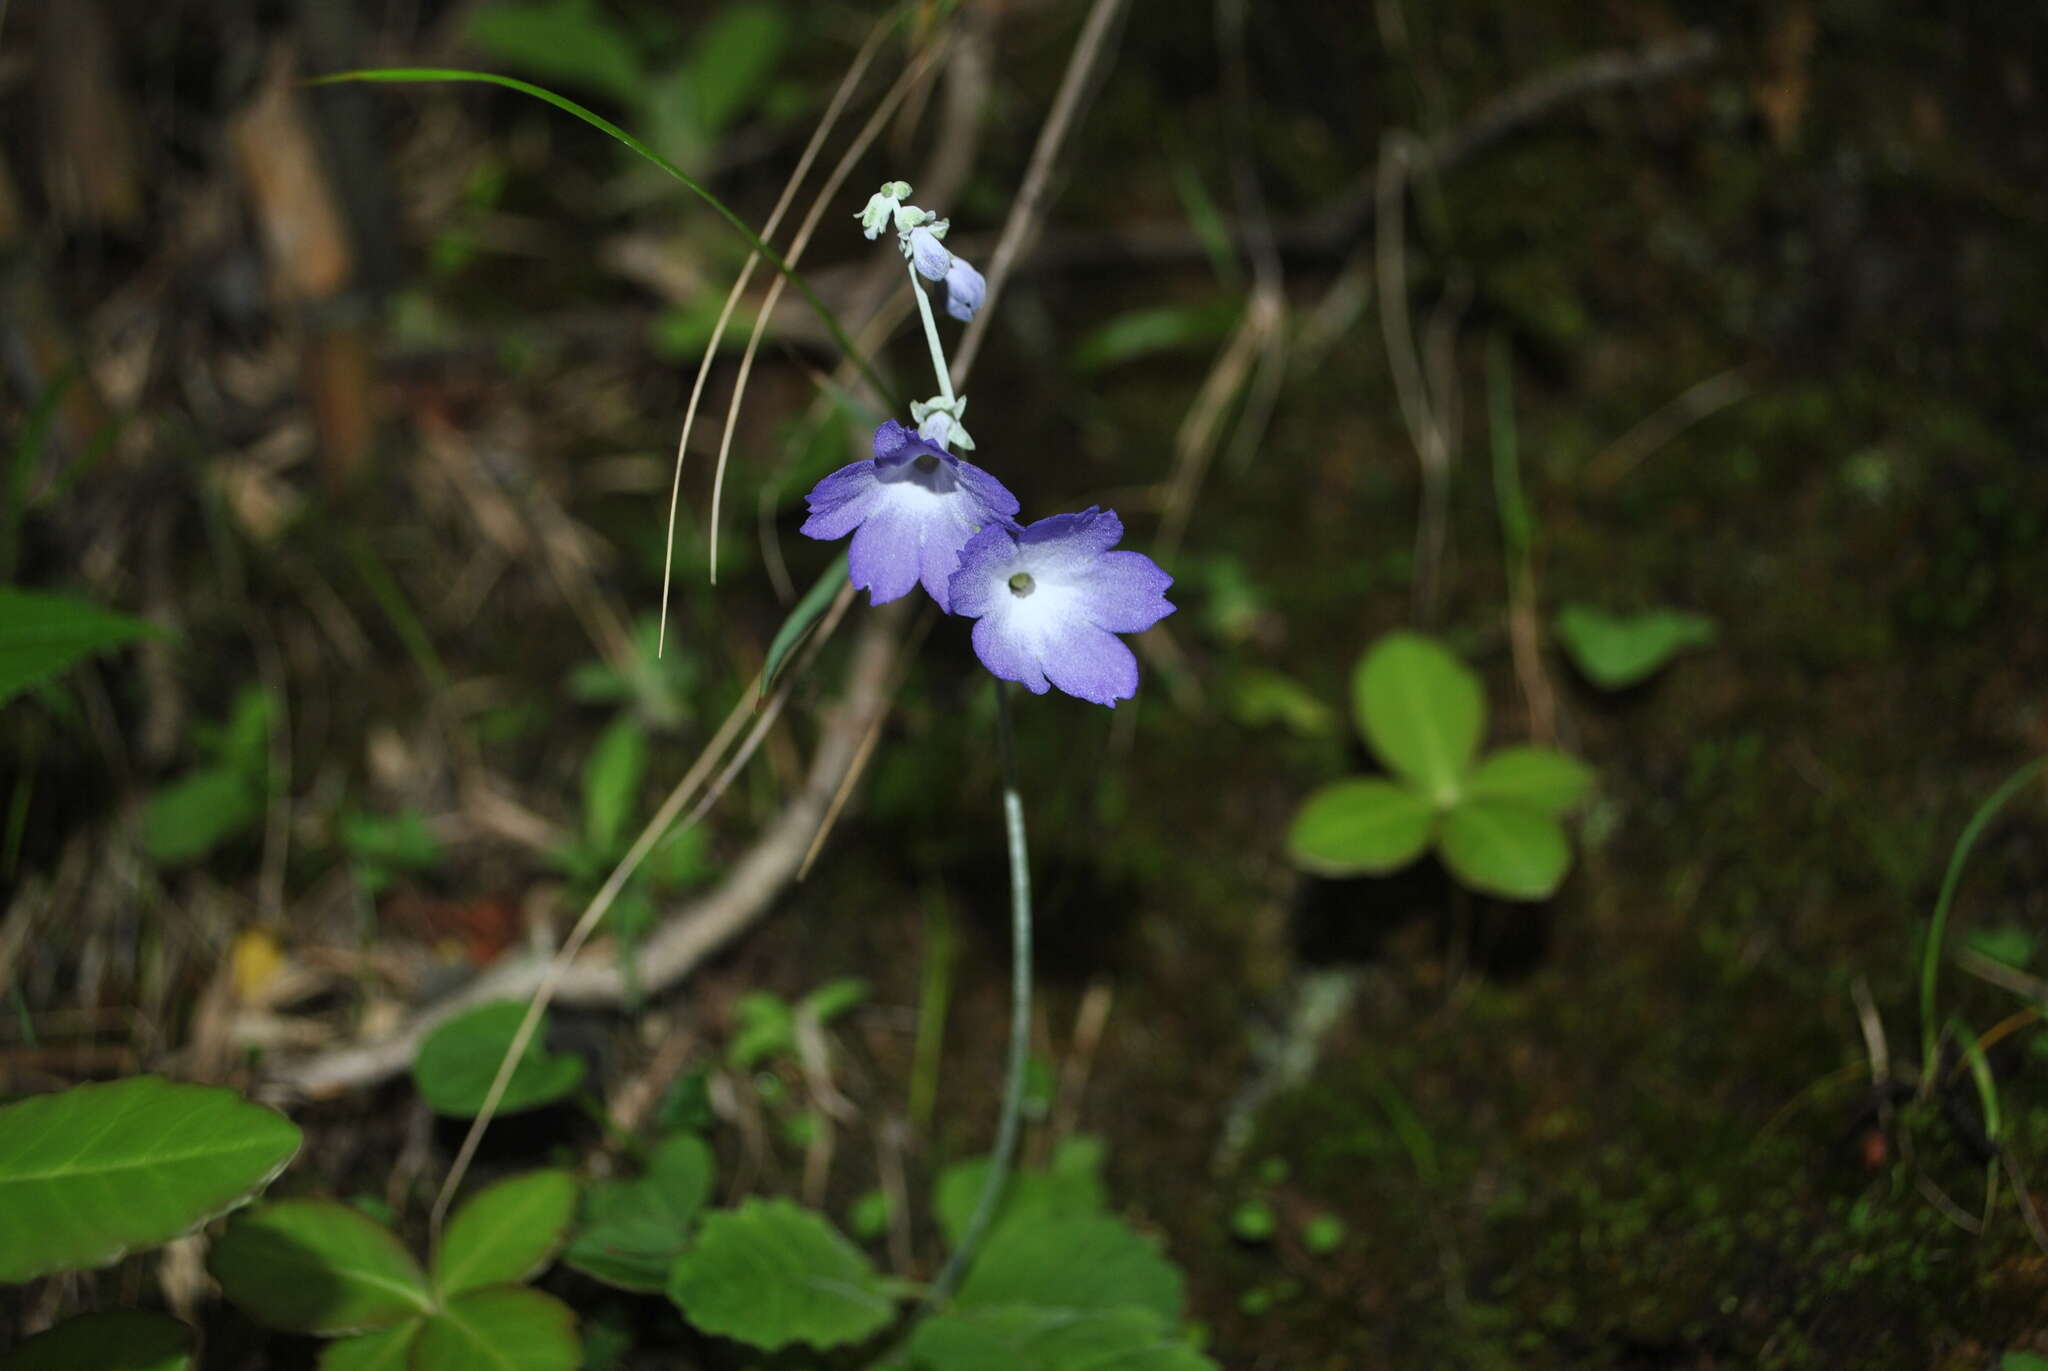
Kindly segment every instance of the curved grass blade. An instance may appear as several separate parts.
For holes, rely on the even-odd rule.
[[[848,562],[844,556],[838,556],[805,594],[778,630],[768,649],[756,694],[756,708],[764,702],[788,657],[829,607],[849,576]]]
[[[380,68],[345,71],[311,79],[307,84],[320,85],[349,82],[410,83],[468,82],[498,85],[546,102],[606,134],[669,175],[715,210],[794,286],[820,320],[836,344],[880,394],[893,397],[895,391],[886,384],[807,281],[734,212],[704,186],[642,141],[584,106],[537,85],[513,77],[461,69],[425,68]],[[903,407],[892,399],[891,409]]]

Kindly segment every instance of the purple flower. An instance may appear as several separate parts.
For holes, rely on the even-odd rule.
[[[1018,500],[992,476],[917,435],[892,419],[875,430],[872,459],[850,464],[822,479],[808,496],[810,514],[800,532],[816,539],[832,540],[854,533],[847,557],[852,584],[870,591],[871,603],[880,604],[906,595],[920,581],[942,610],[950,610],[949,579],[969,538],[987,525],[1008,525],[1019,508]]]
[[[954,256],[944,278],[947,286],[947,312],[954,318],[963,322],[970,321],[983,302],[986,291],[986,283],[982,274],[963,259]]]
[[[1111,551],[1124,532],[1116,513],[1092,508],[1080,513],[1055,515],[1019,529],[1000,525],[985,528],[967,542],[951,580],[951,612],[977,619],[971,638],[978,658],[998,678],[1016,681],[1038,695],[1053,686],[1082,699],[1109,706],[1135,694],[1138,682],[1137,659],[1115,634],[1142,632],[1175,609],[1163,596],[1173,579],[1148,557],[1134,551]]]
[[[946,278],[954,259],[930,228],[921,226],[909,230],[906,236],[907,254],[918,272],[927,279],[935,282]]]

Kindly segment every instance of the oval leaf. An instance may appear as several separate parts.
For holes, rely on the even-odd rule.
[[[209,1253],[208,1268],[229,1298],[260,1322],[288,1331],[332,1335],[387,1327],[432,1310],[434,1301],[423,1271],[394,1234],[352,1207],[330,1200],[291,1200],[261,1206],[231,1223]]]
[[[473,1118],[480,1110],[527,1009],[524,1004],[508,1001],[479,1006],[440,1025],[422,1044],[414,1063],[414,1081],[430,1107],[440,1114]],[[543,1015],[497,1106],[497,1114],[509,1114],[550,1104],[572,1092],[584,1077],[582,1058],[549,1052],[544,1045],[549,1020]]]
[[[0,586],[0,705],[22,690],[57,675],[82,658],[159,631],[148,623],[106,610],[84,600]]]
[[[450,1302],[443,1311],[426,1321],[413,1351],[411,1371],[576,1371],[583,1359],[573,1313],[565,1304],[544,1293],[516,1286],[498,1286],[468,1292]]]
[[[346,1337],[329,1343],[323,1351],[318,1364],[320,1371],[409,1371],[413,1347],[423,1327],[423,1320],[412,1319],[390,1328]]]
[[[646,1173],[640,1179],[601,1181],[588,1188],[585,1204],[586,1226],[574,1237],[563,1257],[567,1265],[609,1285],[645,1293],[658,1293],[665,1288],[674,1259],[688,1246],[692,1223],[710,1193],[715,1162],[709,1145],[695,1135],[679,1134],[663,1140],[650,1156]]]
[[[1445,863],[1462,883],[1479,892],[1516,900],[1542,900],[1554,893],[1570,866],[1570,849],[1565,833],[1555,819],[1525,806],[1494,800],[1477,800],[1461,803],[1445,816],[1438,845]]]
[[[1361,731],[1375,754],[1391,771],[1417,784],[1428,798],[1442,806],[1454,801],[1479,743],[1484,725],[1484,702],[1479,678],[1434,639],[1399,631],[1381,638],[1360,662],[1353,681],[1354,712]]]
[[[1297,865],[1323,876],[1342,877],[1391,872],[1415,860],[1426,847],[1436,821],[1436,809],[1413,791],[1384,779],[1365,778],[1338,782],[1313,793],[1297,814],[1287,836],[1290,856]]]
[[[223,1089],[170,1083],[155,1077],[140,1077],[25,1099],[0,1110],[0,1282],[21,1282],[54,1271],[106,1265],[133,1248],[162,1243],[245,1201],[280,1171],[299,1148],[300,1130],[279,1115]]]
[[[1184,1301],[1183,1277],[1154,1244],[1120,1220],[1104,1215],[1073,1216],[1027,1213],[1005,1220],[993,1230],[958,1291],[953,1307],[962,1310],[984,1307],[1018,1306],[1075,1311],[1101,1311],[1130,1308],[1146,1309],[1168,1324],[1178,1323]]]
[[[1713,643],[1717,628],[1712,618],[1663,608],[1636,614],[1614,614],[1583,604],[1566,605],[1556,617],[1556,630],[1575,666],[1591,683],[1608,690],[1625,688],[1650,677],[1680,651]]]
[[[178,1320],[156,1314],[127,1310],[79,1315],[21,1343],[0,1365],[6,1371],[188,1371],[192,1364],[193,1332]]]
[[[584,819],[587,842],[598,852],[609,853],[617,849],[638,798],[638,793],[645,771],[647,743],[646,734],[630,714],[621,714],[601,733],[591,751],[583,772]]]
[[[444,1298],[483,1286],[524,1281],[544,1267],[557,1251],[574,1217],[578,1190],[576,1179],[566,1171],[546,1170],[515,1176],[487,1188],[459,1209],[448,1224],[435,1260],[434,1284]]]
[[[1534,746],[1515,746],[1492,753],[1469,775],[1462,790],[1468,798],[1510,801],[1552,816],[1563,814],[1585,798],[1593,783],[1593,772],[1584,762],[1556,750]]]
[[[817,1214],[780,1199],[748,1199],[737,1209],[708,1216],[697,1243],[674,1262],[668,1295],[695,1326],[770,1351],[799,1342],[821,1349],[867,1338],[888,1324],[895,1314],[891,1289],[859,1251]]]

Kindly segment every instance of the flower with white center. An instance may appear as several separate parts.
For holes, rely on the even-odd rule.
[[[799,531],[815,539],[830,540],[853,534],[847,557],[852,585],[869,591],[874,605],[900,598],[921,582],[942,610],[950,610],[950,578],[969,539],[990,525],[1009,525],[1020,508],[1017,499],[990,474],[962,460],[891,419],[875,430],[872,459],[850,464],[822,479],[808,496],[810,515]]]
[[[929,400],[912,402],[911,411],[919,436],[943,448],[972,451],[975,444],[961,422],[967,402],[965,395],[949,400],[943,396],[935,396]]]
[[[954,318],[963,322],[971,321],[975,313],[980,309],[986,295],[986,282],[982,274],[962,258],[955,256],[945,276],[947,291],[946,311]]]
[[[900,218],[902,207],[901,201],[911,193],[911,185],[901,181],[892,181],[884,184],[857,216],[868,239],[872,241]]]
[[[1138,662],[1117,634],[1142,632],[1176,608],[1163,597],[1173,578],[1143,553],[1113,549],[1124,531],[1116,513],[1092,508],[1079,513],[1055,515],[1020,528],[1004,524],[987,527],[967,542],[951,580],[951,611],[977,620],[971,636],[977,656],[993,674],[1042,695],[1051,686],[1082,699],[1109,706],[1135,695],[1138,683]]]

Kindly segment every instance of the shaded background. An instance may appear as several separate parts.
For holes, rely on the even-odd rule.
[[[2048,1263],[2009,1199],[1982,1216],[1985,1120],[1966,1087],[1910,1111],[1871,1087],[1872,1024],[1910,1062],[1920,937],[1952,840],[1979,800],[2047,741],[2048,577],[2045,25],[2024,6],[1381,4],[1138,5],[1116,22],[968,386],[977,456],[1038,513],[1104,502],[1175,575],[1178,613],[1141,642],[1142,697],[1112,713],[1057,696],[1025,702],[1019,725],[1045,924],[1035,1156],[1075,1130],[1104,1137],[1114,1201],[1165,1241],[1224,1366],[1983,1366],[2048,1338]],[[268,1090],[312,1055],[370,1039],[574,918],[595,877],[557,853],[589,833],[585,759],[619,716],[650,740],[635,828],[740,697],[789,607],[837,552],[796,536],[804,493],[883,413],[800,305],[775,309],[734,431],[713,589],[709,481],[745,331],[719,353],[683,475],[668,656],[650,663],[670,463],[696,361],[747,246],[696,199],[595,131],[512,91],[442,85],[308,89],[300,77],[365,65],[482,66],[550,84],[641,134],[759,225],[878,12],[801,0],[726,5],[16,0],[0,22],[0,338],[9,457],[0,574],[140,614],[170,631],[0,712],[2,1077],[12,1093],[144,1069]],[[1004,879],[988,695],[960,624],[912,616],[885,723],[816,864],[676,990],[628,1011],[555,1015],[617,1107],[703,1071],[732,1192],[813,1190],[836,1215],[899,1162],[914,1185],[991,1134],[1005,1015]],[[1369,765],[1344,705],[1357,653],[1401,625],[1437,631],[1485,675],[1495,742],[1553,736],[1599,770],[1568,884],[1536,907],[1467,898],[1431,863],[1382,881],[1310,881],[1285,860],[1286,823],[1313,787]],[[851,228],[871,187],[899,175],[954,221],[953,247],[987,268],[1088,7],[975,0],[923,9],[880,44],[795,211],[899,77],[917,71],[825,218],[804,271],[857,332],[876,315],[875,362],[906,396],[929,386],[894,258]],[[1965,882],[1944,1002],[1980,1033],[2042,997],[2028,964],[2048,924],[2039,787],[1987,832]],[[859,665],[864,603],[796,686],[786,715],[638,918],[687,918],[796,799]],[[395,1079],[297,1103],[310,1144],[277,1193],[373,1191],[415,1229],[457,1140]],[[718,1067],[750,990],[794,996],[851,974],[874,992],[833,1030],[845,1112],[822,1180],[760,1080]],[[254,1330],[153,1257],[0,1299],[10,1334],[92,1303],[182,1301],[207,1322],[211,1365],[299,1365],[312,1351]],[[1571,603],[1710,615],[1718,638],[1627,691],[1591,687],[1550,634]],[[2018,1175],[2048,1166],[2048,1061],[2028,1020],[1990,1049]],[[1536,553],[1520,595],[1502,550],[1488,384],[1513,418]],[[567,1110],[497,1124],[483,1165],[518,1168],[600,1135]],[[202,809],[220,832],[153,833],[149,797],[239,764],[261,782]],[[644,1364],[728,1364],[657,1311],[639,1316]],[[915,1058],[938,983],[949,1007],[935,1097]],[[902,1240],[918,1269],[937,1252],[923,1218]],[[1241,1237],[1246,1202],[1271,1208],[1273,1237]],[[1318,1215],[1344,1224],[1333,1251],[1303,1241]],[[1440,519],[1417,457],[1443,452]],[[550,1287],[588,1310],[596,1288],[559,1272]],[[1397,394],[1405,326],[1418,376]]]

